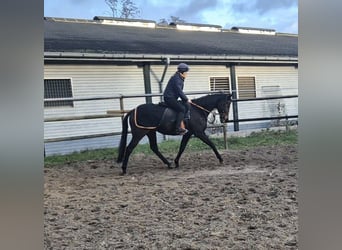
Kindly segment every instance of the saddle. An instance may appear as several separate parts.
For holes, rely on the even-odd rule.
[[[169,108],[169,106],[164,102],[159,102],[158,105],[164,107],[165,107],[172,110],[173,109]],[[188,110],[188,113],[184,114],[184,119],[188,120],[189,118],[190,120],[190,110]],[[178,101],[180,103],[183,101]]]
[[[175,124],[177,112],[170,108],[163,102],[157,104],[144,104],[137,107],[135,111],[135,122],[138,127],[142,128],[151,129],[155,129],[159,128],[163,131],[168,131],[168,132],[176,130]],[[173,133],[176,134],[178,133]]]

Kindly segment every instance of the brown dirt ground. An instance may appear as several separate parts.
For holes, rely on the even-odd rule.
[[[133,155],[129,161],[128,175],[120,177],[121,167],[112,161],[90,161],[45,168],[44,219],[45,236],[44,241],[45,249],[240,249],[298,249],[298,206],[297,195],[298,189],[297,146],[271,146],[238,151],[230,150],[221,151],[224,163],[220,164],[211,150],[193,153],[184,153],[180,161],[181,167],[177,169],[167,169],[156,156]],[[165,155],[171,159],[176,155]]]

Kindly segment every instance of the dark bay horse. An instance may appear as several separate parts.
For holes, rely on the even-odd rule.
[[[156,133],[157,131],[163,134],[170,135],[175,135],[175,121],[176,113],[172,110],[162,105],[149,103],[140,105],[126,114],[122,122],[122,129],[123,127],[119,148],[117,162],[122,164],[122,174],[126,174],[129,157],[133,150],[144,136],[147,135],[149,140],[151,150],[171,169],[171,164],[161,153],[158,148]],[[178,153],[174,161],[175,163],[175,167],[179,167],[179,160],[188,142],[192,135],[197,137],[212,148],[216,156],[221,163],[223,162],[222,158],[215,146],[205,133],[205,129],[207,128],[207,118],[209,114],[213,109],[217,109],[219,113],[221,123],[228,122],[228,117],[231,100],[231,94],[220,93],[208,95],[192,100],[192,104],[190,110],[190,119],[186,125],[188,131],[183,135]],[[128,146],[126,148],[128,128],[128,119],[131,127],[132,138]]]

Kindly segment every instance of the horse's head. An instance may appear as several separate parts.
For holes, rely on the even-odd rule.
[[[219,113],[220,117],[221,124],[222,123],[227,123],[229,118],[229,111],[231,100],[231,94],[225,94],[221,96],[223,97],[221,98],[220,98],[217,104],[217,109]]]

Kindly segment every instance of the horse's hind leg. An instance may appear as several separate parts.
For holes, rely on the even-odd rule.
[[[178,168],[179,166],[179,160],[182,154],[185,149],[188,142],[192,135],[192,133],[191,132],[187,132],[182,138],[181,144],[177,155],[174,161],[175,163],[175,167]]]
[[[171,168],[171,164],[170,163],[161,153],[158,148],[157,142],[156,133],[155,131],[150,131],[147,135],[149,139],[150,147],[153,152],[170,168]]]
[[[131,154],[133,150],[137,145],[139,142],[145,135],[146,134],[143,133],[139,134],[132,134],[132,138],[129,144],[126,149],[123,162],[122,165],[122,173],[124,176],[127,172],[127,166],[130,154]]]

